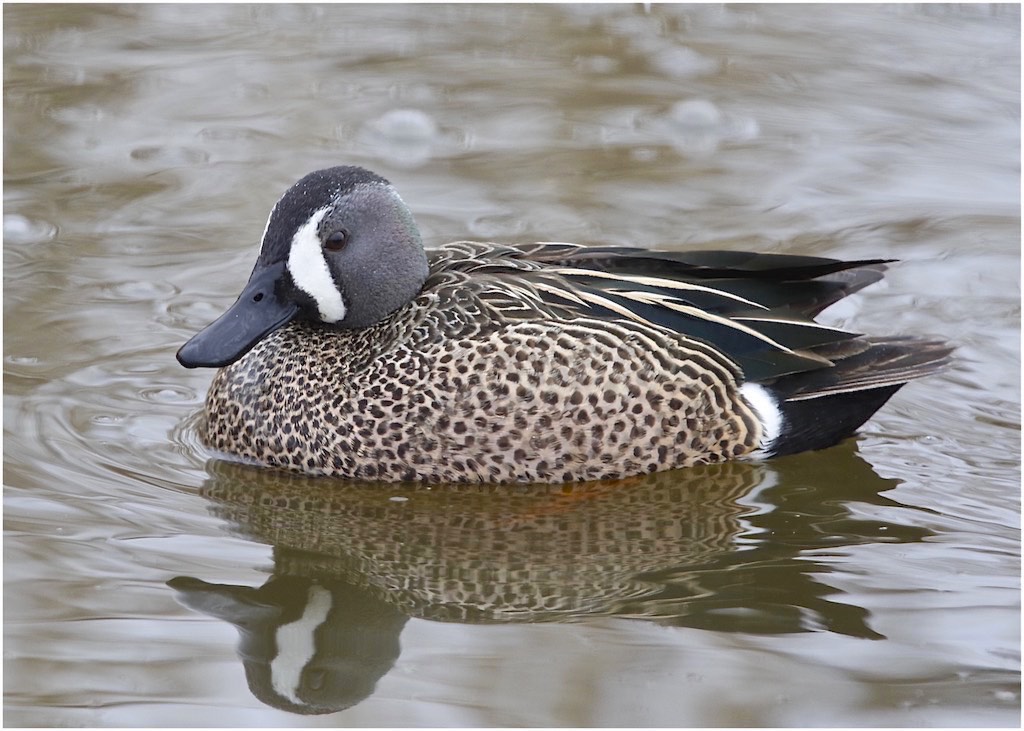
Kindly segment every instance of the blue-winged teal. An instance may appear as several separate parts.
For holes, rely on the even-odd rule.
[[[324,475],[391,481],[561,482],[617,477],[737,458],[763,458],[828,447],[850,435],[908,380],[934,373],[947,363],[950,350],[943,343],[906,337],[869,338],[813,322],[813,316],[838,300],[882,278],[885,260],[845,261],[813,257],[721,251],[676,252],[552,243],[516,245],[458,242],[425,252],[411,213],[388,181],[360,167],[337,167],[310,173],[286,192],[270,213],[256,266],[235,305],[181,348],[177,359],[187,367],[220,367],[208,394],[201,436],[209,446],[262,464]]]

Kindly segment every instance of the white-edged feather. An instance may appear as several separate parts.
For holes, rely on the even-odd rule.
[[[827,325],[809,320],[797,320],[788,318],[765,316],[738,315],[732,318],[737,321],[773,323],[814,329],[841,334],[845,334],[849,335],[851,331],[841,328]]]
[[[784,352],[790,353],[794,351],[771,338],[757,331],[734,320],[707,312],[698,308],[685,304],[681,301],[668,295],[645,292],[632,292],[625,290],[614,290],[614,293],[624,298],[647,304],[657,305],[699,319],[717,323],[741,332],[758,339],[775,348]]]
[[[708,293],[758,309],[767,310],[765,306],[753,301],[720,289],[677,280],[640,275],[633,275],[614,273],[588,269],[559,267],[550,269],[551,272],[563,275],[592,277],[627,282],[664,289],[684,291],[691,291]]]

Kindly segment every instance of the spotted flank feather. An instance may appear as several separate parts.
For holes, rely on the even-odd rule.
[[[183,365],[221,367],[206,399],[204,440],[217,449],[271,466],[349,478],[422,481],[552,482],[610,478],[738,458],[764,458],[830,446],[854,433],[904,382],[937,372],[949,362],[950,349],[940,342],[906,337],[873,338],[814,322],[819,311],[881,279],[886,260],[843,261],[819,257],[722,251],[679,252],[555,243],[508,245],[462,241],[425,252],[410,214],[387,181],[359,168],[333,168],[305,177],[275,206],[251,280],[231,310],[178,351]]]

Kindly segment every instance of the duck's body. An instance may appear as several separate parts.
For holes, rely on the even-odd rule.
[[[216,449],[267,465],[338,477],[400,481],[559,482],[619,477],[735,458],[766,457],[829,446],[851,434],[907,380],[934,372],[946,362],[948,349],[937,343],[905,338],[874,340],[815,324],[811,318],[828,305],[880,278],[882,262],[720,252],[669,253],[635,249],[549,244],[514,246],[460,242],[424,253],[410,216],[388,182],[358,168],[333,168],[304,177],[274,208],[251,281],[232,310],[183,348],[178,357],[186,365],[221,365],[207,398],[203,438]]]

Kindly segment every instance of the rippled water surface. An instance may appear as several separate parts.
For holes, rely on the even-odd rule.
[[[4,6],[4,684],[6,725],[475,725],[1017,725],[1019,718],[1020,271],[1019,10],[1013,6],[68,6]],[[364,164],[394,181],[430,242],[467,238],[730,248],[835,256],[899,258],[884,281],[827,312],[829,322],[879,334],[913,333],[948,338],[959,350],[953,370],[906,387],[859,435],[838,448],[760,464],[730,464],[623,481],[550,488],[405,488],[289,477],[220,461],[197,444],[192,424],[213,373],[181,369],[173,358],[176,347],[230,304],[248,275],[267,214],[280,192],[310,169],[343,163]]]

